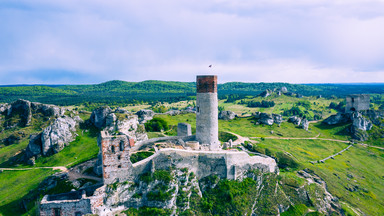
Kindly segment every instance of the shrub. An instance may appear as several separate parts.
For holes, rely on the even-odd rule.
[[[276,155],[276,157],[279,169],[280,168],[285,168],[289,167],[290,168],[294,168],[294,169],[299,167],[299,164],[292,158],[288,155],[282,152],[277,152]]]
[[[159,118],[153,118],[153,119],[146,123],[145,124],[145,129],[149,132],[159,132],[168,130],[169,128],[168,122],[163,119]]]
[[[150,151],[146,151],[144,152],[139,152],[135,153],[130,156],[130,159],[132,163],[135,163],[144,159],[154,154],[154,152]]]

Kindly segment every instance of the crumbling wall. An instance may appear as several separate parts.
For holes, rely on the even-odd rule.
[[[370,95],[366,94],[355,94],[351,95],[348,95],[346,98],[346,103],[345,112],[360,111],[369,110],[370,102]]]
[[[192,134],[191,125],[186,123],[178,123],[177,132],[177,136],[191,136]]]
[[[105,184],[110,184],[116,181],[124,181],[127,179],[127,175],[131,172],[132,166],[129,155],[131,147],[134,145],[134,141],[125,135],[113,136],[109,136],[105,131],[101,131],[101,146],[103,178]]]
[[[59,196],[61,195],[56,195],[56,200],[52,200],[52,198],[50,199],[49,195],[44,196],[43,200],[41,201],[39,211],[40,209],[40,216],[54,216],[58,215],[63,216],[76,216],[80,215],[91,214],[92,212],[90,199],[85,197],[84,193],[83,196],[78,199],[69,200],[61,199]],[[71,197],[67,195],[69,194],[64,194],[64,198],[69,198]]]

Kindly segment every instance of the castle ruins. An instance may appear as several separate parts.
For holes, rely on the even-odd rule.
[[[218,138],[218,108],[217,85],[217,76],[197,76],[196,85],[197,89],[196,102],[196,135],[192,135],[191,125],[184,123],[179,123],[177,131],[179,136],[155,138],[143,141],[136,142],[127,134],[111,135],[105,131],[101,131],[98,141],[101,158],[103,181],[104,185],[90,192],[86,193],[81,191],[58,195],[46,195],[41,202],[40,207],[40,215],[82,215],[88,213],[103,215],[109,215],[113,213],[114,209],[106,209],[103,203],[103,197],[106,186],[118,182],[134,181],[141,174],[161,169],[169,169],[169,167],[180,168],[187,168],[196,174],[198,179],[211,175],[216,175],[221,178],[234,179],[252,169],[257,169],[263,172],[278,172],[276,161],[272,158],[263,155],[257,156],[250,156],[246,152],[234,150],[222,150]],[[131,162],[130,157],[132,154],[149,148],[154,148],[154,154],[142,160],[135,163]],[[167,146],[162,148],[159,146]]]

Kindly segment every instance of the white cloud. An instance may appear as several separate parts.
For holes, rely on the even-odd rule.
[[[364,1],[360,0],[342,1],[296,1],[268,0],[256,1],[250,0],[228,1],[224,0],[206,1],[169,0],[153,1],[94,0],[80,1],[59,1],[37,0],[32,3],[28,1],[6,1],[0,4],[0,28],[3,32],[0,36],[0,84],[23,82],[64,83],[91,83],[115,79],[131,80],[135,81],[153,79],[193,81],[196,74],[215,72],[221,76],[224,81],[241,81],[268,82],[272,81],[293,82],[376,82],[383,78],[384,64],[384,29],[384,1]],[[56,73],[68,73],[68,76],[60,75],[57,80],[48,79],[37,71],[51,69]],[[214,71],[206,71],[209,64],[215,64]],[[70,74],[80,74],[71,79]],[[26,71],[30,71],[29,77],[25,77]]]

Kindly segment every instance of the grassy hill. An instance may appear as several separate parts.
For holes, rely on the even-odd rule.
[[[11,102],[17,99],[21,98],[32,101],[61,105],[78,105],[84,103],[102,103],[109,104],[113,103],[117,104],[124,103],[155,102],[159,101],[168,102],[173,102],[185,99],[195,94],[195,82],[189,82],[161,81],[152,80],[137,82],[130,82],[115,80],[99,84],[91,85],[75,85],[25,86],[0,86],[0,103]],[[282,83],[253,83],[230,82],[218,85],[218,92],[220,97],[224,97],[231,94],[256,95],[267,89],[278,89],[284,86],[291,92],[299,93],[306,96],[315,95],[332,96],[330,95],[342,96],[353,93],[384,93],[384,84],[371,85],[367,84],[356,85],[348,84],[310,84],[310,85]]]

